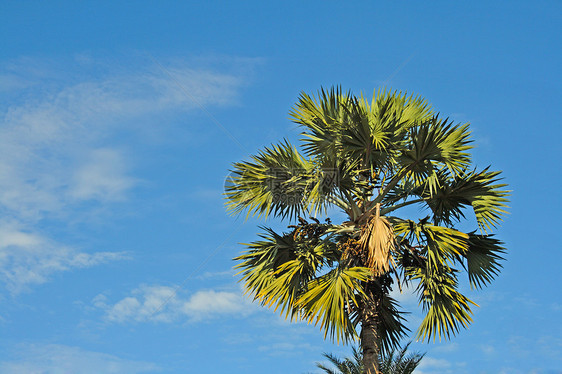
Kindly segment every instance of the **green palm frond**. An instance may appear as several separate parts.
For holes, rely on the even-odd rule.
[[[363,374],[362,356],[360,352],[356,347],[352,347],[352,358],[347,357],[343,359],[341,359],[332,354],[324,353],[323,356],[334,366],[336,370],[334,370],[322,364],[317,363],[317,367],[323,370],[328,374]]]
[[[424,122],[431,118],[431,108],[424,99],[405,94],[387,91],[375,92],[370,105],[365,98],[356,99],[348,93],[344,95],[338,87],[327,91],[323,89],[318,94],[319,100],[302,92],[297,103],[290,114],[293,121],[304,127],[303,138],[305,153],[310,156],[345,158],[356,161],[361,161],[362,166],[373,171],[378,168],[391,168],[392,159],[400,147],[409,128]]]
[[[362,295],[361,281],[367,281],[371,275],[370,269],[363,267],[353,267],[349,268],[339,267],[326,274],[311,281],[306,292],[299,298],[298,307],[304,311],[304,319],[309,322],[320,323],[320,328],[325,331],[325,336],[329,335],[332,340],[346,342],[350,339],[356,337],[356,324],[353,317],[357,303],[357,294]]]
[[[472,320],[471,304],[477,306],[476,304],[463,295],[457,290],[458,286],[458,282],[455,271],[445,266],[438,269],[430,269],[417,268],[411,279],[420,281],[417,291],[420,297],[420,302],[426,315],[418,329],[417,336],[418,339],[427,341],[444,338],[448,339],[458,333],[461,328],[466,328]]]
[[[374,116],[365,100],[354,99],[346,106],[349,117],[349,122],[347,126],[341,130],[342,136],[342,147],[344,151],[344,156],[352,160],[360,162],[363,167],[371,172],[378,169],[392,166],[390,158],[392,155],[390,146],[392,137],[395,131],[394,126],[389,126],[388,122],[381,121],[379,117]]]
[[[413,127],[410,129],[407,149],[403,151],[400,160],[401,165],[408,170],[408,175],[415,180],[416,183],[420,183],[442,167],[443,166],[447,167],[453,174],[459,174],[470,165],[470,156],[467,152],[471,147],[470,133],[468,129],[468,124],[462,125],[454,125],[451,123],[434,116],[431,120],[418,126]]]
[[[411,342],[408,342],[405,346],[391,351],[385,355],[381,354],[379,359],[380,363],[380,371],[384,374],[409,374],[413,373],[425,355],[425,353],[421,353],[415,352],[406,354]]]
[[[405,313],[400,310],[398,302],[387,294],[383,294],[381,302],[377,311],[380,317],[380,321],[377,330],[381,346],[381,354],[389,354],[398,347],[401,339],[410,331],[404,323],[406,318],[402,317]]]
[[[403,179],[396,185],[391,189],[386,194],[381,202],[384,207],[389,211],[391,211],[390,207],[391,208],[396,204],[400,202],[405,202],[409,198],[413,197],[417,197],[415,192],[419,191],[419,187],[411,180]]]
[[[267,216],[272,213],[276,216],[294,218],[303,212],[307,182],[314,166],[301,155],[289,142],[285,142],[265,149],[252,158],[252,162],[241,162],[235,163],[229,183],[226,187],[227,209],[234,215],[246,210],[248,215]]]
[[[324,266],[332,264],[340,256],[334,244],[327,240],[304,240],[293,232],[281,235],[277,234],[272,229],[265,228],[267,234],[260,235],[264,240],[248,244],[249,250],[244,254],[234,259],[242,262],[234,267],[240,270],[245,289],[249,293],[264,306],[278,308],[285,317],[295,318],[298,309],[296,305],[297,299],[306,289],[307,285],[315,276],[316,272]]]
[[[245,245],[250,249],[233,260],[242,261],[234,267],[241,270],[238,274],[242,276],[241,281],[244,281],[244,285],[246,292],[252,294],[255,300],[261,300],[260,296],[263,290],[267,288],[276,278],[276,272],[282,265],[297,258],[293,236],[288,234],[280,235],[268,228],[262,228],[267,232],[259,235],[263,240],[258,241]]]
[[[498,274],[501,268],[500,261],[505,259],[501,256],[506,252],[502,242],[494,238],[490,235],[478,235],[473,232],[469,234],[469,249],[464,255],[467,265],[467,270],[471,286],[474,288],[482,288],[490,283]]]
[[[326,213],[327,209],[332,206],[336,206],[347,212],[352,212],[353,200],[348,197],[360,196],[362,192],[368,185],[357,180],[357,178],[360,172],[357,163],[344,159],[330,159],[326,158],[321,160],[314,160],[315,166],[308,179],[306,186],[306,197],[305,204],[310,214],[314,215]]]
[[[428,258],[431,264],[438,266],[444,265],[446,261],[454,260],[454,258],[466,253],[468,249],[468,243],[469,235],[461,232],[452,228],[429,224],[427,218],[419,220],[417,223],[411,220],[404,220],[394,217],[391,220],[396,235],[400,238],[406,239],[409,243],[417,243],[420,248],[420,253]]]
[[[292,121],[304,127],[303,138],[303,147],[307,155],[311,157],[320,157],[339,158],[342,150],[341,145],[341,130],[349,122],[348,117],[348,113],[344,108],[352,98],[350,94],[343,94],[340,88],[333,88],[329,90],[320,89],[319,100],[302,92],[298,101],[290,112],[290,117]]]
[[[427,314],[418,330],[418,338],[424,340],[439,337],[449,338],[457,333],[461,327],[467,327],[472,320],[470,304],[476,305],[458,291],[457,270],[451,267],[463,256],[473,257],[468,254],[470,250],[469,235],[450,228],[428,224],[426,220],[422,220],[418,223],[408,220],[395,220],[394,228],[401,239],[405,240],[409,243],[418,243],[417,261],[412,262],[405,269],[408,280],[419,281],[417,291],[420,296],[420,301]]]
[[[356,164],[343,159],[315,159],[309,160],[300,154],[289,142],[285,141],[281,144],[266,148],[257,155],[252,157],[252,162],[240,162],[234,164],[234,168],[226,186],[227,210],[233,214],[238,214],[244,211],[249,215],[267,216],[271,215],[293,219],[303,214],[309,214],[316,215],[325,213],[329,207],[335,205],[345,210],[349,208],[349,201],[342,197],[342,191],[346,192],[348,196],[358,195],[364,186],[356,181],[359,171]]]
[[[389,352],[380,354],[378,359],[379,363],[379,367],[381,374],[412,374],[418,366],[425,355],[424,353],[414,352],[408,353],[408,349],[411,343],[411,341],[404,346],[395,348]],[[317,362],[316,366],[321,369],[327,374],[364,374],[363,356],[361,352],[357,347],[352,346],[352,357],[339,358],[332,354],[324,353],[323,356],[331,363],[334,369]]]
[[[469,236],[466,234],[451,228],[425,224],[422,228],[425,239],[426,245],[424,249],[421,253],[427,256],[427,266],[429,270],[438,269],[442,266],[446,266],[450,265],[461,255],[465,254],[469,248],[468,243]]]
[[[479,172],[464,172],[451,178],[445,173],[440,173],[438,179],[438,186],[433,193],[426,189],[420,188],[414,192],[423,198],[433,212],[433,220],[437,223],[454,224],[464,217],[463,208],[472,207],[476,216],[480,228],[485,231],[489,230],[497,225],[505,211],[509,191],[502,189],[507,185],[498,183],[500,172],[492,172],[487,168]]]
[[[482,172],[471,175],[466,182],[465,191],[472,188],[472,195],[470,201],[475,213],[479,225],[482,230],[486,232],[496,227],[501,220],[501,216],[507,212],[504,209],[508,200],[509,191],[502,189],[508,185],[501,183],[497,183],[500,179],[498,177],[500,173],[499,171],[494,172],[490,171],[486,168]],[[478,193],[473,191],[479,189]],[[463,182],[459,180],[459,185]]]

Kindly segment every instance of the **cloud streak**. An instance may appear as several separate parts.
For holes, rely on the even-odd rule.
[[[126,259],[127,255],[122,252],[98,252],[90,254],[73,249],[52,241],[37,234],[26,232],[14,226],[2,226],[0,230],[0,275],[1,283],[9,293],[15,294],[28,290],[30,286],[47,282],[54,273],[95,266],[113,261]]]
[[[112,304],[105,295],[101,294],[94,298],[93,305],[104,312],[104,319],[109,322],[116,323],[141,322],[162,322],[169,323],[183,320],[192,321],[200,321],[226,315],[233,316],[246,316],[256,311],[256,307],[239,292],[208,290],[201,290],[188,295],[183,292],[178,292],[176,287],[153,285],[144,285],[132,291],[131,295],[124,298]]]
[[[130,177],[126,158],[119,146],[107,144],[116,143],[109,138],[119,132],[133,133],[154,126],[156,122],[147,124],[144,118],[194,109],[196,105],[178,88],[178,83],[203,105],[223,106],[236,102],[238,91],[243,84],[243,79],[234,75],[193,68],[177,64],[169,69],[176,81],[171,80],[154,66],[139,67],[136,71],[107,72],[97,79],[67,83],[62,78],[42,82],[42,75],[36,72],[35,79],[40,81],[32,85],[33,90],[24,90],[30,98],[1,108],[0,129],[0,205],[14,215],[38,218],[71,206],[81,200],[113,201],[135,186],[135,179]],[[33,69],[21,67],[22,72]],[[35,89],[44,84],[46,89]]]
[[[123,359],[116,356],[104,353],[89,351],[77,347],[53,344],[46,345],[30,345],[20,346],[15,355],[19,358],[9,361],[0,362],[0,374],[41,374],[70,373],[93,374],[103,373],[112,374],[126,374],[149,373],[160,372],[159,368],[153,363]]]
[[[202,67],[195,67],[178,60],[166,67],[174,76],[174,82],[149,60],[122,67],[84,55],[69,63],[41,61],[27,58],[0,64],[0,82],[6,83],[0,91],[0,97],[5,98],[0,106],[0,232],[5,234],[0,243],[0,277],[10,292],[15,293],[49,280],[53,273],[97,265],[124,258],[124,253],[79,251],[70,243],[59,243],[40,228],[44,222],[55,223],[61,226],[90,217],[90,213],[101,211],[109,215],[114,203],[127,201],[143,179],[135,176],[135,147],[142,138],[144,132],[167,131],[161,123],[163,119],[195,109],[196,105],[182,91],[186,91],[202,105],[215,106],[231,105],[237,102],[238,93],[244,82],[243,76]]]

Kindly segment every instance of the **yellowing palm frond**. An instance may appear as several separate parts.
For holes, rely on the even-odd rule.
[[[289,142],[285,142],[270,148],[266,148],[256,156],[252,156],[252,162],[239,162],[234,164],[234,169],[226,187],[227,209],[235,215],[245,210],[248,215],[254,214],[267,216],[272,213],[276,216],[295,218],[306,208],[304,204],[306,196],[306,183],[312,169],[312,164],[302,156],[298,152]]]
[[[460,173],[470,165],[470,156],[467,150],[471,149],[470,133],[468,129],[468,124],[462,125],[454,125],[446,120],[442,120],[435,116],[429,121],[411,128],[409,132],[409,140],[405,150],[403,150],[400,158],[400,162],[403,167],[408,170],[408,175],[416,181],[416,183],[420,183],[443,166],[447,167],[454,175]]]
[[[309,322],[319,323],[322,330],[334,340],[346,342],[351,338],[356,337],[356,326],[357,322],[353,317],[359,296],[364,295],[361,284],[369,279],[371,275],[371,270],[364,267],[355,267],[347,268],[339,267],[326,274],[311,281],[306,291],[299,299],[297,305],[303,312],[303,318]]]
[[[306,130],[303,133],[304,152],[309,156],[320,157],[338,158],[341,154],[341,130],[345,123],[348,123],[348,114],[345,108],[351,98],[350,94],[343,94],[339,88],[333,88],[329,91],[322,89],[319,94],[319,100],[305,93],[301,93],[299,100],[290,113],[291,119],[296,123],[303,126]]]
[[[499,183],[499,172],[492,172],[487,168],[479,172],[464,172],[455,176],[450,176],[445,173],[439,173],[437,188],[432,191],[423,188],[419,188],[413,192],[421,196],[433,212],[433,220],[437,223],[454,224],[464,217],[463,208],[472,207],[480,227],[483,231],[487,231],[496,226],[505,212],[506,204],[508,200],[509,191],[503,189],[507,185]]]
[[[413,279],[419,279],[420,283],[418,289],[420,296],[420,301],[426,314],[417,332],[417,338],[421,340],[428,340],[439,338],[445,338],[449,339],[452,335],[456,335],[461,328],[466,328],[472,320],[471,304],[477,307],[477,305],[459,292],[457,279],[452,270],[446,267],[442,267],[433,271],[418,269]]]

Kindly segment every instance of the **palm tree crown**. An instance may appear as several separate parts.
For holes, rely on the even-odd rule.
[[[425,354],[417,353],[418,352],[406,354],[410,343],[401,348],[393,350],[384,355],[380,353],[379,358],[380,373],[384,374],[412,374],[417,367]],[[364,366],[361,352],[356,347],[352,347],[352,357],[348,357],[341,359],[332,354],[324,353],[324,357],[329,361],[334,368],[331,368],[321,363],[316,363],[317,367],[321,369],[328,374],[364,374]]]
[[[235,214],[281,217],[293,223],[287,232],[278,233],[264,226],[260,240],[247,244],[248,250],[236,258],[245,288],[259,303],[279,311],[288,318],[305,320],[319,325],[326,335],[340,342],[360,338],[366,371],[373,374],[379,370],[376,358],[381,351],[390,352],[407,332],[401,308],[390,295],[391,287],[413,283],[425,315],[417,333],[418,339],[429,340],[453,335],[472,321],[472,306],[476,305],[458,290],[460,270],[465,269],[472,288],[480,288],[490,283],[500,270],[504,245],[491,234],[505,212],[508,192],[499,181],[501,173],[487,168],[478,171],[471,163],[469,126],[440,118],[424,99],[395,92],[375,91],[371,101],[336,89],[320,90],[318,98],[302,94],[291,112],[291,119],[302,127],[301,152],[287,140],[265,148],[249,160],[235,163],[231,180],[226,189],[227,208]],[[470,210],[474,213],[476,228],[471,232],[461,232],[456,227]],[[411,205],[423,207],[429,214],[424,218],[404,217],[404,208]],[[335,208],[346,215],[344,222],[320,221],[313,217],[324,217]]]

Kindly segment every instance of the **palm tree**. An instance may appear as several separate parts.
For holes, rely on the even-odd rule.
[[[449,338],[471,322],[473,302],[459,292],[458,276],[464,268],[472,288],[482,288],[491,282],[501,268],[503,244],[491,234],[505,212],[508,192],[499,181],[500,172],[488,169],[478,170],[471,164],[469,124],[455,124],[435,114],[424,99],[396,92],[376,91],[371,101],[336,89],[322,90],[317,98],[303,93],[291,112],[292,120],[302,127],[302,152],[286,140],[266,148],[246,161],[234,163],[230,181],[226,188],[227,207],[231,213],[286,219],[291,223],[287,232],[279,233],[265,226],[259,240],[246,245],[249,249],[235,259],[247,292],[264,306],[272,307],[291,320],[304,320],[318,324],[327,336],[339,343],[359,339],[366,373],[380,373],[379,354],[394,349],[407,331],[399,304],[390,295],[392,287],[414,284],[425,316],[417,332],[418,340]],[[469,210],[473,211],[475,231],[464,233],[457,228]],[[345,217],[339,223],[321,222],[316,217],[340,217],[342,212]],[[417,206],[429,214],[421,218],[406,207]]]
[[[320,363],[316,363],[317,367],[323,370],[328,374],[363,374],[364,372],[362,359],[361,354],[356,347],[352,347],[352,358],[347,358],[341,359],[337,357],[332,354],[326,353],[323,354],[324,357],[329,360],[331,364],[336,367],[336,371]]]
[[[425,354],[415,353],[406,354],[408,348],[410,343],[402,348],[390,351],[387,355],[379,355],[379,365],[381,374],[412,374]],[[328,374],[364,374],[364,368],[362,354],[356,347],[352,347],[352,358],[347,357],[342,360],[332,354],[324,353],[324,357],[329,360],[331,364],[335,367],[337,371],[326,366],[318,362],[316,366]]]

